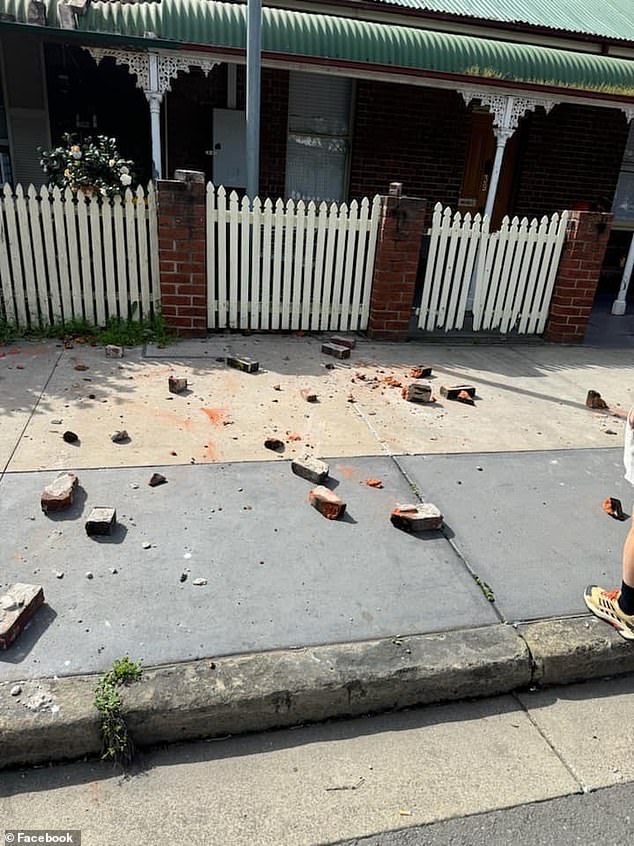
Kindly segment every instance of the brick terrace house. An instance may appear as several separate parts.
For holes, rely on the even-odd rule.
[[[634,17],[630,0],[563,0],[550,4],[525,0],[278,0],[264,7],[260,177],[260,195],[343,200],[384,192],[389,182],[400,181],[408,195],[446,204],[459,211],[491,211],[494,225],[505,214],[540,216],[564,208],[616,210],[614,254],[618,264],[634,226],[634,143],[627,144],[629,123],[634,114]],[[211,0],[0,0],[0,168],[4,182],[41,183],[36,147],[58,141],[64,132],[116,135],[125,156],[137,160],[142,181],[183,168],[203,170],[209,180],[242,191],[246,180],[244,131],[246,3]]]

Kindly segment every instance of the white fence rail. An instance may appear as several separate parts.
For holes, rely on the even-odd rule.
[[[380,199],[332,205],[266,199],[240,200],[233,191],[227,199],[225,190],[209,184],[207,191],[207,238],[208,324],[210,328],[235,328],[265,330],[355,331],[367,329],[376,243],[380,213]]]
[[[96,196],[78,196],[66,190],[17,186],[14,192],[8,184],[0,194],[0,318],[24,328],[42,328],[52,324],[80,320],[102,326],[112,317],[140,319],[149,316],[160,299],[156,202],[152,184],[145,191],[140,186],[134,193],[128,189],[124,197],[115,197],[111,202]]]
[[[425,272],[418,327],[430,331],[437,329],[458,330],[463,328],[467,311],[473,309],[473,331],[498,331],[503,334],[513,331],[522,334],[539,334],[544,331],[567,226],[568,212],[533,220],[504,217],[499,232],[490,232],[490,219],[486,216],[455,213],[437,203],[434,210],[428,259]]]

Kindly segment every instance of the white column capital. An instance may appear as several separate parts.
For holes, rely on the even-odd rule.
[[[479,100],[482,106],[486,106],[493,115],[493,125],[496,136],[499,140],[503,138],[508,139],[518,127],[519,119],[529,112],[540,106],[548,113],[555,104],[555,100],[524,95],[504,94],[474,89],[460,89],[461,93],[467,106],[474,100]]]

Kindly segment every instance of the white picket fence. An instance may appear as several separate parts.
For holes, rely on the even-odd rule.
[[[455,213],[437,203],[434,210],[418,323],[419,328],[429,331],[437,329],[460,330],[464,326],[466,312],[473,310],[473,331],[498,331],[503,334],[514,331],[520,334],[539,334],[544,331],[567,226],[568,212],[533,220],[504,217],[499,231],[490,232],[490,219],[486,216]]]
[[[111,202],[96,196],[75,195],[69,190],[28,187],[26,191],[19,185],[13,190],[7,184],[0,194],[0,318],[24,328],[44,327],[53,324],[83,319],[101,327],[112,317],[139,319],[151,315],[160,298],[156,201],[152,184],[145,191],[140,186],[134,193],[128,189],[123,197],[115,197]]]
[[[207,238],[208,324],[210,328],[269,330],[353,331],[367,329],[376,243],[380,214],[380,199],[331,205],[267,199],[239,200],[234,191],[227,199],[225,190],[209,184],[207,190]]]

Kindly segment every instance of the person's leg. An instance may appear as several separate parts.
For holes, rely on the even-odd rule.
[[[634,522],[630,529],[624,545],[623,554],[623,563],[622,586],[620,595],[618,600],[621,610],[628,615],[634,615]]]

